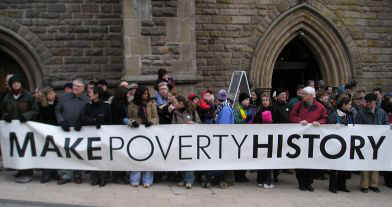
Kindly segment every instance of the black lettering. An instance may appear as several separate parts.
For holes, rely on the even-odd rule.
[[[118,150],[122,149],[124,145],[124,141],[122,137],[110,137],[110,160],[113,160],[113,152],[114,150]],[[120,147],[113,148],[113,140],[116,139],[121,141],[121,143]]]
[[[278,143],[277,154],[277,158],[281,158],[282,157],[283,143],[283,135],[280,135],[279,133],[278,138]]]
[[[314,146],[314,139],[320,139],[320,135],[308,134],[304,134],[303,137],[305,139],[309,139],[308,150],[308,158],[313,158]]]
[[[95,151],[100,151],[101,149],[101,147],[92,147],[94,141],[95,142],[100,142],[101,140],[101,138],[99,137],[89,137],[87,141],[87,150],[88,160],[102,160],[102,157],[100,156],[94,156],[93,153]]]
[[[49,152],[54,152],[56,153],[58,157],[62,157],[62,154],[61,154],[59,149],[55,143],[54,138],[53,136],[49,135],[47,137],[46,135],[45,143],[42,151],[40,156],[43,157],[45,157],[47,153],[47,152],[51,151]],[[50,148],[50,146],[51,145],[54,147]]]
[[[257,158],[258,156],[258,149],[261,148],[266,148],[268,149],[267,156],[269,158],[271,158],[273,153],[273,135],[268,135],[268,144],[259,144],[258,141],[258,135],[253,135],[253,158]]]
[[[213,135],[214,138],[217,138],[215,137],[219,138],[219,159],[223,158],[222,157],[222,138],[224,137],[228,137],[228,135]]]
[[[377,160],[378,155],[378,151],[380,147],[385,139],[385,136],[381,136],[377,143],[375,143],[375,141],[373,137],[374,136],[368,136],[369,139],[372,147],[373,149],[373,160]]]
[[[192,138],[192,135],[181,135],[183,136],[179,136],[179,160],[192,160],[192,158],[188,158],[190,157],[186,158],[182,157],[182,148],[188,148],[193,146],[191,145],[182,145],[182,139],[185,138]]]
[[[138,135],[140,136],[136,136],[132,138],[131,139],[128,144],[127,147],[127,152],[130,158],[136,161],[145,161],[149,159],[153,154],[154,150],[154,146],[152,142],[149,138],[145,137],[146,136]],[[138,159],[140,158],[136,158],[131,154],[130,150],[130,146],[133,141],[137,139],[138,139],[138,138],[147,140],[149,143],[151,147],[151,150],[148,156],[144,158]]]
[[[325,137],[321,140],[320,146],[320,150],[323,156],[327,157],[329,159],[337,159],[341,157],[345,154],[347,147],[345,140],[340,136],[338,135],[332,134]],[[339,141],[340,142],[341,148],[339,152],[337,154],[333,155],[329,154],[326,150],[326,144],[330,139],[335,139]]]
[[[297,144],[293,143],[293,139],[300,139],[301,137],[301,136],[297,134],[293,134],[288,137],[288,141],[287,142],[289,147],[293,148],[295,151],[296,152],[292,154],[288,152],[287,155],[287,157],[292,159],[296,158],[300,155],[301,151],[300,147]]]
[[[363,148],[365,144],[365,141],[363,137],[359,136],[357,136],[353,135],[354,136],[351,136],[350,153],[350,159],[354,159],[355,155],[355,152],[358,155],[359,159],[364,159],[364,157],[361,151],[361,148]],[[358,145],[356,145],[356,140],[357,140],[361,143]]]
[[[171,137],[169,145],[166,151],[166,153],[164,152],[158,136],[156,136],[156,140],[157,142],[163,157],[164,157],[164,160],[166,160],[172,145],[174,138],[174,136]]]
[[[10,140],[10,156],[13,157],[14,155],[14,146],[16,146],[17,152],[19,157],[24,157],[28,146],[30,142],[31,156],[33,157],[37,156],[37,155],[34,136],[33,132],[28,132],[25,137],[23,142],[23,146],[21,148],[18,140],[18,139],[15,132],[11,132],[9,136]]]
[[[197,138],[197,159],[200,159],[200,150],[203,151],[203,152],[208,159],[212,159],[211,158],[207,152],[206,153],[205,148],[209,147],[210,145],[210,137],[209,137],[205,135],[198,135]],[[202,146],[200,144],[200,139],[202,138],[206,138],[207,142],[208,141],[206,145]]]
[[[64,151],[65,149],[66,154],[66,158],[71,158],[71,151],[78,159],[83,160],[83,159],[80,155],[75,149],[82,141],[84,139],[82,138],[75,139],[77,140],[70,146],[70,143],[71,139],[69,138],[65,138]]]
[[[232,135],[233,140],[235,141],[236,145],[238,148],[238,159],[240,159],[241,155],[241,148],[246,139],[247,139],[248,135],[245,135],[242,140],[240,144],[239,144],[234,135]]]

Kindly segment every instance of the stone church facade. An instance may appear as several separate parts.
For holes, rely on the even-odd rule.
[[[77,77],[81,77],[87,80],[104,79],[113,84],[122,79],[149,85],[155,82],[157,70],[164,68],[171,72],[181,90],[195,89],[199,91],[208,87],[213,89],[227,88],[233,71],[242,70],[247,72],[249,80],[253,88],[272,88],[279,79],[288,80],[297,78],[290,75],[302,71],[301,83],[308,77],[310,68],[315,69],[319,74],[317,78],[324,80],[327,85],[336,86],[354,79],[363,87],[369,90],[378,86],[392,91],[392,1],[388,0],[55,0],[6,0],[0,2],[0,63],[0,75],[10,72],[21,72],[26,78],[27,85],[31,88],[46,86],[60,88],[65,83]],[[296,52],[306,48],[307,57],[300,57]],[[282,76],[274,77],[278,70]]]

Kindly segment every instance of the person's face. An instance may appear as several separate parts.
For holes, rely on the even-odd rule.
[[[145,90],[143,95],[142,98],[143,101],[148,101],[149,99],[149,91],[147,90]]]
[[[136,89],[130,89],[127,94],[128,97],[133,96],[135,95]]]
[[[381,100],[382,98],[382,93],[381,95],[380,91],[374,91],[374,93],[377,97],[378,100]]]
[[[93,90],[94,86],[95,85],[89,84],[88,85],[87,90],[89,91]]]
[[[303,91],[304,90],[300,89],[298,90],[297,91],[297,96],[302,97],[303,97]]]
[[[183,102],[176,101],[175,106],[176,109],[179,110],[183,109],[185,106]]]
[[[309,84],[309,86],[314,87],[315,87],[315,82],[314,81],[310,81]]]
[[[263,107],[269,107],[270,105],[270,98],[268,97],[262,97],[262,103]]]
[[[64,93],[72,93],[73,92],[73,88],[68,88],[68,87],[64,89]]]
[[[128,82],[124,81],[122,81],[119,86],[121,87],[128,88]]]
[[[328,103],[329,101],[329,96],[323,96],[322,95],[321,100],[323,103]]]
[[[346,111],[351,111],[352,106],[352,102],[351,101],[347,104],[343,104],[342,109]]]
[[[356,106],[360,106],[361,104],[362,99],[361,98],[357,98],[353,100],[353,101]]]
[[[198,105],[200,103],[200,99],[196,97],[197,98],[194,98],[192,102],[196,105]]]
[[[251,99],[248,98],[244,99],[241,103],[241,105],[245,107],[245,108],[249,107],[250,103],[250,100]]]
[[[280,102],[286,102],[287,100],[287,96],[286,92],[281,92],[283,93],[280,93],[278,97],[277,97]]]
[[[14,81],[12,85],[12,89],[16,91],[20,90],[22,86],[21,84],[22,83],[18,81]]]
[[[81,95],[84,91],[84,85],[80,83],[73,83],[73,85],[72,92],[76,95]]]
[[[53,91],[49,91],[47,95],[47,100],[51,102],[54,101],[55,101],[56,97],[56,93]]]
[[[98,94],[94,94],[93,90],[89,90],[88,93],[88,95],[91,101],[94,102],[98,101],[99,97],[99,95]]]
[[[206,93],[203,95],[203,99],[208,102],[211,103],[215,100],[213,100],[213,95],[210,93]]]
[[[257,94],[255,92],[251,92],[251,97],[253,101],[257,100]]]
[[[107,90],[107,86],[103,84],[98,84],[98,87],[102,88],[104,92],[105,91]]]
[[[168,97],[168,95],[169,91],[167,86],[162,86],[159,88],[159,92],[162,97]]]
[[[327,93],[332,94],[333,92],[333,88],[332,87],[328,87],[327,92]]]
[[[308,102],[313,100],[313,95],[311,94],[303,93],[303,101]]]
[[[366,107],[370,108],[368,109],[373,109],[377,107],[377,101],[369,101],[371,102],[367,102]]]

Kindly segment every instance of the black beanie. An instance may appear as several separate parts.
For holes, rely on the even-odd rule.
[[[250,96],[246,93],[243,92],[239,94],[239,103],[240,103],[244,100],[248,98],[250,98]]]
[[[14,75],[9,79],[8,84],[11,89],[13,84],[13,83],[17,81],[21,83],[21,84],[23,88],[23,80],[21,76],[16,74],[17,75]]]

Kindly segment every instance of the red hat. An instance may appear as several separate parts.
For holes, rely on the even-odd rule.
[[[191,101],[192,101],[196,98],[198,98],[198,96],[196,94],[192,93],[188,95],[188,100]]]

